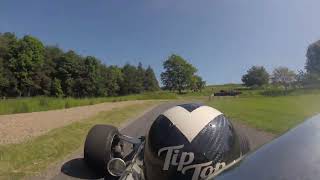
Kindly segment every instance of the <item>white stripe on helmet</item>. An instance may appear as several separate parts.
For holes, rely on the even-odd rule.
[[[178,106],[176,106],[164,112],[163,115],[167,117],[184,135],[189,141],[190,142],[194,139],[203,128],[212,120],[223,113],[211,107],[207,106],[201,106],[191,112],[188,111],[182,107]]]

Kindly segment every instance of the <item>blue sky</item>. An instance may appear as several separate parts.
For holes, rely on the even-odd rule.
[[[57,45],[66,50],[72,49],[83,55],[94,55],[108,65],[113,64],[122,65],[128,62],[136,64],[140,61],[145,65],[151,65],[159,76],[162,70],[162,62],[172,53],[179,54],[197,67],[201,76],[210,84],[217,84],[241,81],[241,77],[251,65],[264,65],[269,71],[278,66],[286,66],[294,70],[303,69],[305,58],[306,49],[310,43],[320,39],[320,0],[191,0],[62,0],[30,0],[26,1],[10,0],[0,0],[0,32],[14,32],[19,36],[30,34],[37,37],[47,44]]]

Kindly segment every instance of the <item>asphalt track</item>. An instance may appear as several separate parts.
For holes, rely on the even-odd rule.
[[[59,164],[54,167],[49,168],[47,172],[37,177],[31,177],[26,179],[37,180],[49,179],[52,180],[64,180],[87,179],[102,179],[101,177],[89,169],[86,165],[83,160],[83,153],[81,148],[79,151],[69,156],[66,160]],[[143,136],[147,131],[156,117],[167,109],[181,103],[182,102],[168,102],[160,105],[154,108],[135,120],[131,120],[126,124],[119,128],[121,133],[131,136],[136,137]],[[273,136],[242,125],[234,122],[234,126],[244,132],[248,137],[252,150],[272,140]]]

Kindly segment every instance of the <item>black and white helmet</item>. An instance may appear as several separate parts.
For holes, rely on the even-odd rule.
[[[241,136],[234,128],[231,122],[219,111],[211,107],[198,104],[182,104],[169,109],[157,117],[155,121],[152,125],[147,136],[144,153],[144,160],[145,166],[144,173],[147,180],[200,180],[216,174],[238,161],[249,151],[249,145],[246,139]]]

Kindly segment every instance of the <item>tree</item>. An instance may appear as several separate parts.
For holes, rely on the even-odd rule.
[[[61,86],[65,96],[78,96],[80,92],[73,92],[79,90],[77,89],[80,89],[75,86],[75,80],[79,78],[80,76],[80,71],[82,71],[80,68],[80,59],[82,58],[73,51],[69,51],[66,53],[58,59],[55,61],[56,67],[55,66],[56,71],[54,76],[60,80],[61,82]],[[80,80],[77,81],[80,82]]]
[[[100,74],[100,61],[95,58],[96,57],[89,56],[85,58],[84,63],[84,70],[81,74],[80,76],[82,77],[81,79],[81,83],[85,84],[82,90],[83,91],[82,96],[94,96],[97,94],[98,86],[98,77]]]
[[[0,34],[0,90],[0,94],[3,96],[15,96],[18,94],[17,81],[13,74],[8,65],[11,56],[10,52],[16,47],[18,41],[16,36],[12,33],[7,32],[3,34]]]
[[[201,77],[199,75],[199,78],[197,82],[197,88],[201,93],[202,89],[204,89],[206,85],[206,81],[203,81]]]
[[[177,55],[173,54],[163,63],[163,66],[165,70],[166,71],[161,73],[161,80],[165,87],[165,89],[172,90],[178,90],[179,93],[182,93],[182,91],[189,87],[193,77],[194,73],[196,73],[197,69],[190,64],[184,59],[181,57]]]
[[[307,73],[314,74],[320,76],[320,40],[310,45],[308,48],[306,56],[307,58],[306,66],[305,67],[307,71]]]
[[[19,39],[12,33],[0,33],[0,96],[9,96],[13,97],[20,96],[50,95],[59,97],[64,96],[81,97],[104,96],[115,96],[121,94],[139,93],[146,90],[148,91],[157,90],[159,86],[151,67],[145,70],[140,62],[138,66],[133,66],[128,64],[123,67],[112,66],[108,67],[96,58],[92,56],[82,57],[72,50],[65,52],[57,46],[44,46],[39,40],[31,36],[25,36]]]
[[[157,80],[154,72],[152,68],[150,67],[152,66],[148,66],[148,67],[145,72],[144,77],[144,81],[143,86],[144,84],[144,90],[147,91],[156,91],[160,89],[159,84]]]
[[[6,94],[5,90],[9,87],[9,78],[8,80],[5,73],[5,69],[3,64],[3,60],[0,56],[0,96],[5,96]]]
[[[49,76],[53,80],[56,72],[56,64],[59,59],[64,55],[64,52],[57,46],[46,46],[45,49],[45,60],[43,70],[47,76]]]
[[[319,87],[320,83],[320,40],[313,43],[308,47],[306,56],[307,58],[306,64],[305,67],[306,71],[305,80],[304,84],[309,87]]]
[[[139,93],[143,91],[143,85],[138,74],[138,68],[129,64],[127,64],[122,68],[123,80],[121,84],[121,93],[122,95],[135,93]]]
[[[115,66],[111,66],[107,68],[106,67],[105,79],[106,91],[108,96],[114,96],[119,95],[120,91],[120,87],[123,83],[123,74],[120,67]]]
[[[279,67],[275,69],[274,70],[272,76],[272,83],[275,84],[284,86],[286,90],[296,81],[296,76],[297,76],[294,71],[290,70],[286,67]]]
[[[0,34],[0,58],[4,58],[2,59],[7,60],[10,58],[10,50],[15,47],[18,41],[16,36],[15,35],[15,34],[8,32],[7,32],[3,34]]]
[[[55,78],[54,79],[52,82],[51,87],[51,95],[57,97],[62,97],[64,96],[61,85],[61,81],[59,79]]]
[[[37,71],[35,75],[37,77],[39,86],[40,86],[40,91],[36,94],[39,95],[51,95],[56,96],[53,94],[51,94],[52,90],[52,84],[55,79],[56,69],[55,70],[57,60],[63,55],[63,52],[59,47],[55,46],[46,46],[44,52],[44,62],[42,67],[37,69]],[[60,82],[60,87],[61,85],[61,80]]]
[[[252,66],[247,72],[247,74],[243,75],[242,80],[245,85],[249,87],[257,86],[260,87],[266,84],[268,84],[269,80],[269,75],[268,73],[263,66]]]
[[[206,82],[202,80],[202,78],[200,76],[196,75],[195,74],[192,78],[190,85],[190,89],[194,92],[200,91],[201,93],[201,91],[205,86]]]
[[[301,70],[300,70],[297,75],[296,78],[297,82],[296,82],[298,86],[306,88],[319,88],[320,86],[319,80],[317,75],[305,72]]]
[[[145,69],[143,67],[141,62],[139,62],[137,68],[137,81],[139,82],[137,82],[140,86],[141,84],[141,91],[145,90],[144,89],[143,82],[144,84],[145,73]]]
[[[44,47],[42,43],[37,39],[33,37],[29,36],[24,36],[23,39],[19,40],[16,46],[11,49],[10,55],[11,57],[9,61],[9,67],[13,73],[18,82],[19,95],[21,96],[23,94],[29,96],[31,95],[32,91],[36,91],[39,87],[34,83],[35,71],[43,65],[44,57]]]
[[[98,93],[98,87],[100,72],[100,61],[95,58],[96,57],[89,56],[83,59],[79,55],[76,59],[74,66],[74,70],[72,73],[72,81],[73,79],[72,90],[73,96],[80,97],[92,97],[97,95]]]

